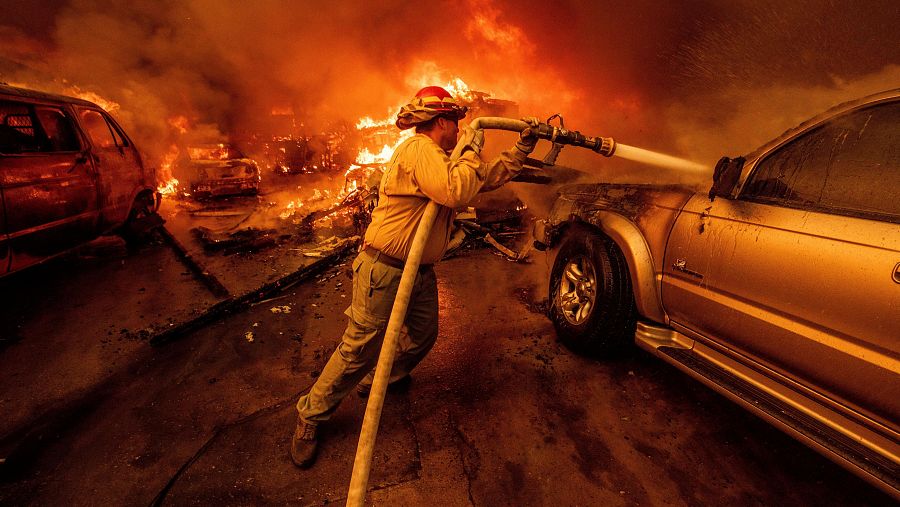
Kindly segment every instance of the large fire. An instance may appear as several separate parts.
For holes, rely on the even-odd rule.
[[[363,145],[359,147],[352,162],[343,173],[343,186],[332,190],[314,188],[311,195],[297,195],[282,206],[278,216],[283,219],[292,219],[309,213],[315,210],[338,206],[362,192],[368,191],[374,173],[384,168],[399,145],[415,133],[411,130],[401,131],[394,126],[395,119],[405,101],[387,110],[384,117],[377,119],[367,116],[362,117],[354,124],[363,141]],[[173,176],[172,167],[180,152],[178,144],[172,144],[160,159],[158,175],[159,182],[158,191],[164,195],[175,195],[179,190],[180,181]],[[448,80],[442,85],[460,102],[469,103],[476,99],[480,92],[473,92],[467,83],[457,77]],[[415,78],[407,80],[411,86],[425,86],[444,81],[438,78],[439,72],[434,66],[418,70]],[[185,134],[190,128],[188,117],[181,115],[174,115],[166,121],[179,136]]]
[[[363,166],[370,166],[376,164],[385,164],[389,162],[396,148],[405,140],[415,134],[412,130],[401,131],[393,128],[396,117],[404,103],[401,103],[392,109],[388,116],[380,120],[375,120],[370,117],[363,117],[357,122],[356,127],[359,131],[378,130],[379,134],[388,136],[390,142],[383,144],[379,151],[374,152],[367,147],[361,148],[355,160],[355,164],[348,169],[348,173]],[[460,102],[472,101],[473,96],[470,88],[461,78],[454,78],[442,86],[447,90]],[[431,76],[426,76],[419,79],[419,83],[433,83],[439,81]]]
[[[279,216],[286,219],[291,217],[316,203],[320,205],[329,197],[333,197],[333,206],[339,205],[358,192],[368,189],[368,183],[374,173],[384,168],[399,145],[414,134],[413,130],[399,130],[393,124],[405,100],[389,110],[387,115],[379,120],[366,115],[356,122],[355,127],[369,145],[360,147],[353,162],[344,173],[344,185],[340,191],[332,194],[315,189],[315,199],[297,199],[289,201]],[[457,100],[464,103],[473,100],[474,94],[466,83],[461,78],[453,78],[443,85]],[[436,77],[436,72],[427,72],[414,80],[407,80],[423,87],[442,81]],[[376,140],[375,147],[371,144]]]

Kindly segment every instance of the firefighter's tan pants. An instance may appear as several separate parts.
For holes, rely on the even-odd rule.
[[[353,275],[352,303],[346,311],[349,321],[341,341],[308,394],[300,397],[297,406],[300,418],[305,422],[314,424],[328,420],[341,401],[360,382],[371,384],[373,369],[376,364],[401,276],[402,270],[373,260],[368,253],[362,251],[352,263]],[[428,353],[434,344],[438,333],[438,299],[436,279],[433,269],[427,267],[418,273],[413,289],[403,331],[399,338],[398,348],[390,378],[391,383],[408,374]]]

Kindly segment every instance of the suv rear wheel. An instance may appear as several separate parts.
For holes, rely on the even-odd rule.
[[[622,254],[613,241],[583,226],[573,226],[562,243],[552,270],[550,288],[550,317],[561,341],[576,352],[603,356],[617,351],[633,341],[636,322],[636,313],[627,264]]]

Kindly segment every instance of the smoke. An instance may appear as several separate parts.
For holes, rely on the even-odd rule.
[[[189,133],[203,131],[202,137],[248,138],[269,128],[272,110],[290,110],[301,120],[304,135],[312,135],[339,121],[354,123],[361,116],[385,117],[421,86],[460,77],[473,88],[519,103],[521,113],[541,117],[562,112],[568,126],[590,135],[612,136],[622,142],[711,164],[719,155],[742,153],[832,104],[875,90],[899,86],[900,38],[891,21],[900,18],[900,5],[892,1],[840,2],[836,0],[798,0],[787,5],[774,0],[707,1],[636,3],[517,0],[477,0],[418,3],[399,1],[321,3],[269,0],[250,3],[207,0],[6,0],[0,7],[0,80],[63,93],[76,86],[122,105],[115,114],[152,159],[159,159],[181,135],[172,118],[184,117]],[[678,181],[684,176],[568,149],[559,161],[601,178]]]

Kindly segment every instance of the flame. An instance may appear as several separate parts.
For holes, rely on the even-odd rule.
[[[362,165],[381,164],[385,164],[389,162],[396,148],[405,140],[415,134],[412,130],[406,130],[398,133],[396,141],[391,145],[384,145],[378,153],[371,153],[368,148],[363,148],[359,151],[355,160],[355,164]]]
[[[69,95],[92,102],[98,105],[106,111],[110,113],[114,113],[120,109],[120,105],[113,101],[106,99],[95,92],[83,90],[77,86],[73,86],[65,90],[65,94]]]
[[[471,101],[474,97],[470,88],[463,80],[457,77],[453,79],[444,86],[445,89],[459,101]]]
[[[172,166],[179,153],[178,145],[172,144],[167,152],[163,157],[160,163],[160,173],[157,178],[163,182],[159,184],[157,189],[160,194],[167,195],[175,193],[178,189],[179,181],[172,176]]]
[[[160,194],[164,195],[168,195],[173,194],[178,190],[179,180],[175,178],[172,178],[164,183],[160,184],[157,189]]]
[[[284,211],[279,214],[280,219],[287,219],[291,217],[295,212],[297,210],[304,206],[304,204],[299,198],[288,203]]]
[[[354,160],[344,174],[344,187],[338,192],[332,193],[328,190],[314,189],[312,195],[307,197],[305,202],[298,198],[289,202],[279,215],[283,219],[289,219],[303,207],[318,207],[324,204],[331,206],[340,205],[345,198],[356,192],[366,189],[369,178],[377,170],[388,163],[397,147],[403,142],[415,134],[413,129],[401,131],[394,126],[397,114],[406,101],[389,110],[385,118],[377,119],[368,116],[360,117],[355,126],[363,136],[369,138],[370,146],[360,148]],[[411,87],[422,87],[444,82],[443,86],[460,102],[473,101],[475,95],[466,82],[457,76],[448,80],[434,63],[426,63],[424,67],[412,73],[407,81]],[[381,148],[372,148],[371,143],[376,139],[381,142]]]
[[[363,130],[368,128],[385,127],[393,124],[390,118],[383,120],[377,121],[367,116],[362,118],[357,122],[356,127],[359,130]]]
[[[232,147],[223,143],[214,144],[190,147],[188,149],[191,159],[210,160],[228,160],[236,157]]]
[[[382,134],[388,134],[391,139],[389,143],[383,145],[380,151],[374,153],[367,147],[362,148],[358,153],[354,163],[360,165],[385,164],[389,162],[396,148],[404,141],[415,134],[412,129],[403,131],[391,129],[387,132],[378,131]],[[363,131],[369,129],[380,129],[393,126],[397,115],[405,102],[392,109],[392,113],[384,119],[376,120],[368,116],[360,118],[356,125],[357,129]],[[474,96],[468,84],[458,77],[453,77],[442,86],[460,102],[471,101]],[[426,64],[424,70],[415,72],[416,77],[408,82],[415,81],[420,88],[443,80],[439,77],[440,72],[434,64]]]

